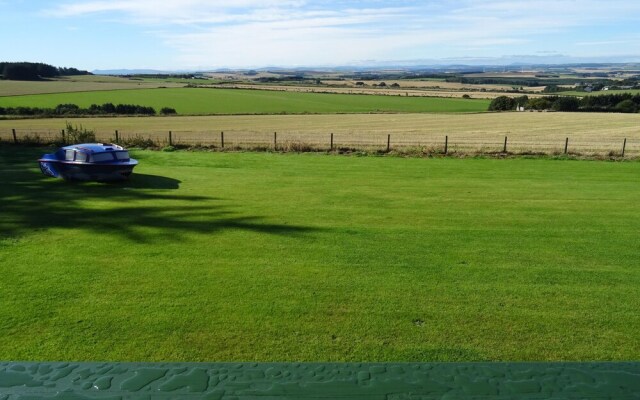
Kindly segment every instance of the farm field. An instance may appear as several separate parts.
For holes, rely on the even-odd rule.
[[[118,77],[102,76],[78,76],[58,78],[45,81],[24,81],[0,80],[0,97],[5,96],[13,96],[54,93],[81,92],[107,90],[116,90],[165,87],[182,87],[185,85],[170,81],[158,81],[148,80],[144,81],[127,79]]]
[[[489,100],[475,99],[456,99],[332,94],[252,90],[190,88],[159,88],[150,89],[83,92],[0,97],[0,107],[55,107],[59,104],[73,103],[83,107],[88,107],[92,104],[101,104],[108,103],[135,104],[154,107],[158,111],[163,107],[172,107],[180,114],[245,114],[312,113],[358,113],[381,112],[477,112],[486,111],[489,104]]]
[[[258,90],[309,93],[357,94],[362,95],[392,96],[407,97],[420,97],[455,98],[459,99],[466,95],[472,99],[492,99],[500,96],[507,95],[513,96],[513,93],[507,93],[505,88],[501,91],[482,91],[469,88],[465,90],[439,89],[426,87],[422,88],[412,88],[408,86],[404,88],[347,87],[329,86],[278,85],[231,83],[225,83],[223,84],[210,84],[205,87],[218,88],[228,88]],[[530,97],[542,97],[542,95],[536,93],[527,95]]]
[[[169,130],[178,144],[219,144],[221,130],[225,132],[225,141],[230,145],[246,143],[272,143],[274,131],[281,142],[291,141],[302,142],[322,148],[327,148],[330,133],[334,133],[335,144],[349,146],[385,146],[389,133],[394,145],[407,145],[442,146],[444,137],[448,135],[452,150],[501,149],[506,135],[509,139],[509,149],[515,151],[561,151],[568,136],[572,150],[585,151],[619,151],[626,137],[628,155],[640,155],[640,114],[511,112],[507,113],[452,114],[370,114],[205,116],[142,118],[88,118],[0,120],[0,140],[12,141],[11,129],[16,129],[18,135],[37,134],[43,137],[56,137],[67,122],[94,130],[100,140],[113,140],[115,130],[119,130],[121,138],[139,135],[165,141]]]
[[[588,96],[608,95],[617,94],[624,94],[628,93],[634,95],[640,94],[640,89],[628,89],[626,90],[611,90],[591,92],[591,93],[575,91],[559,92],[558,95],[568,95],[581,97]]]
[[[204,361],[329,361],[638,360],[640,353],[640,277],[638,248],[640,244],[640,162],[595,162],[540,159],[430,159],[383,157],[352,157],[315,154],[168,152],[135,151],[140,164],[130,182],[119,184],[71,184],[41,176],[35,161],[45,149],[0,146],[0,292],[0,360]]]

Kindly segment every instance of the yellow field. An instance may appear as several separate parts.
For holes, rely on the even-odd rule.
[[[191,82],[203,87],[226,88],[327,93],[348,93],[399,96],[438,97],[460,98],[464,95],[474,98],[491,99],[503,95],[518,96],[505,91],[512,89],[510,85],[484,85],[464,84],[453,82],[409,80],[385,80],[387,87],[383,88],[373,87],[383,81],[366,81],[364,87],[358,87],[355,80],[345,80],[323,79],[322,83],[331,86],[278,85],[260,84],[242,82],[221,84],[199,80]],[[18,81],[0,80],[0,96],[12,96],[38,94],[80,92],[91,91],[137,89],[167,87],[184,87],[186,83],[168,80],[131,79],[124,77],[91,75],[58,78],[44,81]],[[529,95],[529,97],[539,97],[544,87],[527,87],[528,91],[537,92]],[[223,79],[226,75],[218,74],[217,78]],[[397,88],[389,87],[395,83],[399,84]],[[233,75],[225,77],[236,79]]]
[[[276,131],[278,144],[293,143],[304,143],[313,147],[329,148],[330,133],[334,133],[335,147],[377,148],[386,146],[387,135],[391,135],[391,146],[415,146],[439,148],[443,146],[445,137],[449,136],[449,149],[464,151],[495,151],[503,149],[504,137],[508,135],[508,151],[558,152],[564,150],[565,139],[569,137],[569,151],[584,153],[597,153],[620,152],[623,141],[627,137],[627,155],[640,154],[640,114],[626,114],[513,112],[451,115],[439,114],[371,114],[232,116],[98,118],[69,118],[69,122],[95,130],[100,140],[113,140],[115,130],[119,131],[120,138],[137,135],[152,138],[161,142],[168,140],[168,132],[172,131],[172,139],[177,143],[220,145],[220,131],[224,131],[226,146],[271,145]],[[11,128],[16,129],[18,136],[30,134],[53,137],[65,126],[65,119],[30,119],[26,120],[0,120],[0,140],[7,141],[12,140]]]
[[[489,91],[503,92],[511,89],[513,85],[504,84],[500,85],[496,84],[471,84],[456,82],[450,82],[434,80],[379,80],[377,81],[362,81],[369,87],[385,82],[387,86],[397,83],[402,88],[432,89],[443,90],[468,91],[478,91],[482,89]],[[356,80],[322,80],[322,83],[333,85],[346,85],[350,87],[355,87]],[[539,92],[543,90],[544,86],[538,87],[527,87],[526,90]]]

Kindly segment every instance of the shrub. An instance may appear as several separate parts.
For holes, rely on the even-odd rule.
[[[65,141],[68,143],[87,143],[96,141],[95,131],[86,129],[81,126],[83,125],[75,126],[68,122],[66,123],[65,134],[66,134]]]
[[[150,138],[145,138],[142,136],[137,134],[133,137],[121,138],[119,143],[127,147],[150,148],[156,148],[156,143]]]
[[[168,107],[164,107],[160,110],[160,114],[165,115],[177,114],[176,110],[173,108]]]
[[[630,99],[626,99],[616,104],[615,109],[616,111],[624,113],[635,113],[638,111],[638,107],[634,102],[634,101]]]

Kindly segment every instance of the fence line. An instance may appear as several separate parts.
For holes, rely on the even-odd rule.
[[[427,152],[449,154],[458,152],[497,153],[591,154],[595,155],[640,156],[640,135],[634,137],[610,136],[597,139],[555,134],[551,137],[547,135],[529,136],[475,136],[468,133],[457,135],[450,133],[440,135],[411,133],[399,134],[354,132],[341,134],[330,132],[324,134],[295,132],[251,131],[181,131],[171,130],[141,134],[114,129],[112,132],[96,131],[96,141],[121,143],[126,146],[158,147],[171,146],[203,146],[223,149],[266,149],[304,151],[326,151],[346,149],[354,150],[399,151],[415,148]],[[0,131],[0,144],[14,143],[57,144],[64,142],[64,132],[49,130],[44,131],[11,129]]]

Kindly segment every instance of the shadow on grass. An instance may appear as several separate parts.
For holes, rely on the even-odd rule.
[[[72,183],[46,177],[39,172],[36,159],[44,153],[44,149],[8,146],[0,146],[0,235],[6,239],[23,235],[39,230],[72,228],[94,233],[120,235],[139,242],[144,242],[164,238],[180,240],[183,234],[194,233],[212,234],[224,230],[233,229],[280,235],[300,235],[314,230],[307,227],[267,223],[259,216],[238,216],[239,212],[221,204],[221,199],[205,196],[184,195],[177,191],[181,182],[175,179],[159,176],[134,173],[129,181],[109,184],[90,183]]]

